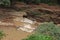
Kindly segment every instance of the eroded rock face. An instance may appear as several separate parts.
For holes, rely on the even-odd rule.
[[[24,11],[20,12],[22,11],[18,12],[7,12],[7,14],[8,14],[19,17],[23,17],[23,15],[26,15],[26,12],[22,12]]]

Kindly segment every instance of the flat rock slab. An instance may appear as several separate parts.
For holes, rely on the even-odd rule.
[[[30,33],[34,31],[35,28],[31,25],[34,25],[35,23],[36,22],[26,18],[23,18],[21,21],[21,19],[17,17],[18,18],[14,19],[14,22],[18,29],[16,30],[21,30],[26,32],[30,32]]]

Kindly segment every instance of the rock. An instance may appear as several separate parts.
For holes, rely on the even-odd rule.
[[[33,27],[29,24],[24,24],[24,26],[22,27],[20,27],[16,30],[20,30],[31,33],[32,32],[33,32],[35,28],[31,28]]]
[[[33,21],[27,18],[22,18],[24,17],[21,18],[17,17],[14,19],[14,23],[17,27],[17,30],[21,30],[26,32],[30,32],[29,33],[34,31],[35,27],[33,27],[33,26],[35,22],[36,21]]]
[[[34,21],[30,20],[31,19],[24,18],[23,21],[24,22],[32,24],[34,24]]]

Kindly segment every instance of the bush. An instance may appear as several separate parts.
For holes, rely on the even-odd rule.
[[[49,29],[53,27],[54,28],[55,24],[52,23],[44,23],[42,24],[39,27],[37,27],[36,31],[35,31],[35,33],[29,36],[26,39],[23,39],[23,40],[53,40],[53,36],[51,36],[50,34],[46,34],[46,31],[48,33],[47,29],[50,30],[52,32],[55,31],[55,29],[54,30]],[[52,25],[52,26],[51,25]],[[51,27],[50,27],[51,26]],[[48,27],[49,27],[49,28]],[[50,32],[49,32],[50,33]]]
[[[37,26],[36,33],[41,34],[43,34],[51,36],[55,39],[53,40],[60,40],[60,27],[56,25],[52,22],[49,23],[48,22],[41,24],[38,28]]]
[[[41,24],[40,23],[39,27],[36,28],[38,29],[36,29],[34,34],[30,36],[26,39],[23,40],[60,40],[60,27],[56,25],[52,22],[45,22]]]
[[[1,30],[0,33],[0,40],[5,36],[5,35]]]
[[[50,36],[45,35],[41,34],[34,34],[30,36],[27,38],[22,40],[52,40],[52,37]]]

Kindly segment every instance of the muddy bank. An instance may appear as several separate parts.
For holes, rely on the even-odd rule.
[[[0,32],[2,30],[5,34],[6,36],[1,40],[23,40],[21,39],[28,37],[26,36],[30,35],[30,33],[24,32],[20,30],[18,31],[16,28],[12,27],[8,26],[10,27],[0,26]]]

